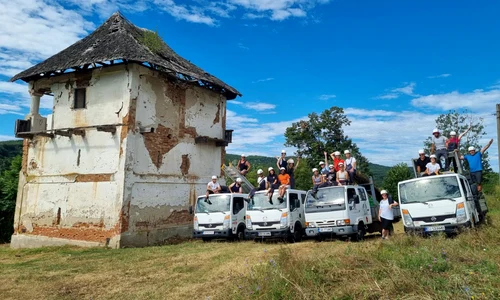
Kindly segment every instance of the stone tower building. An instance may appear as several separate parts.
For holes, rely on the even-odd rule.
[[[90,35],[37,65],[13,77],[11,81],[21,79],[28,83],[31,96],[30,114],[16,123],[16,136],[24,139],[23,162],[18,191],[12,247],[31,247],[66,244],[119,247],[153,245],[175,235],[190,236],[192,227],[192,218],[187,211],[198,195],[205,192],[206,185],[212,175],[220,175],[226,147],[231,141],[231,131],[226,129],[226,101],[241,96],[238,91],[179,56],[153,32],[134,26],[119,13],[115,13]],[[53,114],[44,117],[39,114],[40,96],[54,95]]]

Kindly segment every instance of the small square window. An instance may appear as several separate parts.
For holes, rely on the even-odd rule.
[[[74,109],[81,109],[86,108],[86,89],[84,88],[78,88],[74,90]]]

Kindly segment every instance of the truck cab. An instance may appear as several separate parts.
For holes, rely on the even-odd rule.
[[[405,232],[409,233],[430,234],[436,232],[443,232],[449,235],[461,231],[461,229],[474,227],[480,222],[484,220],[488,211],[484,197],[477,194],[475,185],[470,185],[466,177],[462,175],[453,173],[436,176],[422,177],[404,181],[398,183],[399,201]]]
[[[247,196],[246,194],[233,194],[228,193],[224,194],[211,194],[207,200],[205,196],[198,196],[194,210],[194,219],[193,238],[202,238],[205,242],[214,239],[235,239],[240,240],[244,239],[245,219],[247,204],[245,200]]]
[[[304,203],[306,192],[300,190],[288,189],[282,201],[278,200],[278,192],[274,191],[271,204],[265,190],[257,192],[253,198],[249,201],[246,216],[246,227],[245,234],[246,238],[251,239],[282,238],[287,239],[291,242],[299,242],[302,238],[305,226]]]
[[[371,232],[380,230],[372,226],[375,217],[372,211],[378,213],[378,209],[371,207],[365,188],[360,186],[333,186],[318,189],[315,195],[310,190],[307,194],[305,207],[306,229],[306,235],[320,239],[327,237],[352,237],[358,240],[363,239],[367,231]]]

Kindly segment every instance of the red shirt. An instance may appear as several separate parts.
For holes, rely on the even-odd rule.
[[[340,169],[338,165],[340,162],[345,163],[343,159],[337,159],[335,156],[334,161],[334,165],[335,171],[339,171]]]

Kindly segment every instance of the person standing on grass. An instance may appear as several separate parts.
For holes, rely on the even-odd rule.
[[[278,175],[278,179],[280,183],[279,190],[279,195],[278,199],[281,203],[283,200],[283,198],[286,191],[290,186],[290,175],[286,173],[286,169],[282,167],[281,169],[280,167],[280,174]]]
[[[221,192],[221,187],[219,183],[217,181],[217,176],[213,175],[215,176],[212,176],[212,180],[207,184],[207,188],[205,201],[207,202],[209,199],[209,195],[212,194],[216,194]]]
[[[382,225],[382,239],[389,239],[389,234],[392,228],[392,224],[394,219],[394,216],[392,208],[398,206],[398,202],[392,200],[392,198],[389,198],[386,189],[381,191],[382,200],[380,201],[380,205],[378,218]]]
[[[482,184],[481,186],[482,178],[482,169],[483,171],[482,162],[482,156],[486,150],[490,147],[493,142],[493,139],[491,139],[486,146],[485,146],[477,153],[475,147],[468,147],[469,154],[460,157],[461,160],[467,160],[468,164],[469,164],[470,174],[472,181],[477,184],[477,190],[480,194],[482,191]]]

